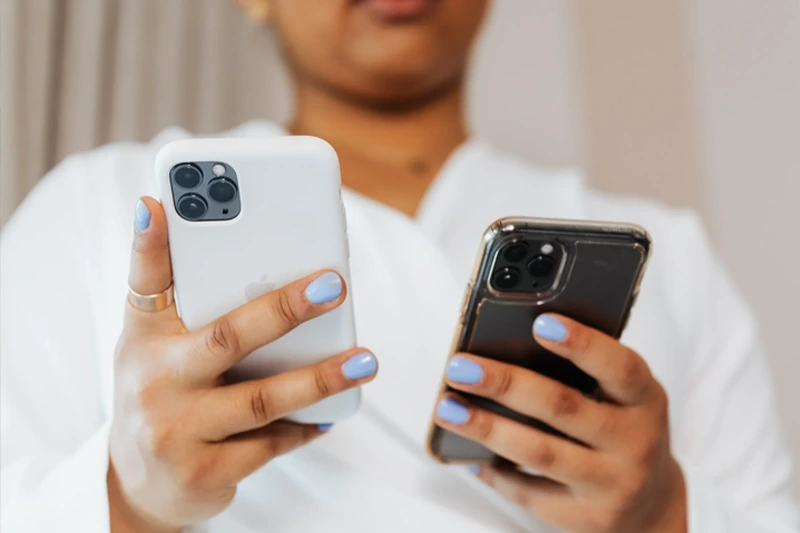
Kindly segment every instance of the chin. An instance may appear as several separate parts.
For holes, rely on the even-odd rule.
[[[406,32],[402,35],[384,35],[380,40],[372,41],[354,42],[347,54],[347,68],[340,71],[352,91],[393,102],[418,99],[438,90],[452,81],[460,78],[467,59],[466,55],[454,54],[433,35],[428,32]]]
[[[431,60],[430,56],[418,56],[408,59],[404,58],[396,60],[392,57],[387,58],[382,55],[361,57],[354,61],[353,73],[364,81],[392,86],[399,85],[407,88],[428,86],[437,84],[444,77],[448,77],[459,66],[455,65],[444,65],[440,62]]]
[[[444,70],[440,69],[433,71],[423,68],[418,70],[400,69],[393,65],[373,66],[367,72],[362,72],[351,77],[335,80],[329,86],[342,95],[352,100],[378,108],[393,109],[401,109],[415,106],[445,92],[460,83],[463,77],[461,70]]]
[[[381,86],[353,88],[346,89],[345,97],[361,106],[379,111],[392,113],[405,112],[418,108],[432,101],[452,87],[454,83],[446,83],[441,85],[425,86],[403,87],[396,86],[392,87]]]
[[[480,25],[485,3],[478,0],[347,0],[347,4],[340,5],[340,17],[314,18],[310,27],[285,23],[283,27],[285,49],[295,74],[349,99],[380,106],[402,107],[437,94],[461,81],[473,40]],[[317,10],[334,5],[321,0],[312,0],[319,3]]]

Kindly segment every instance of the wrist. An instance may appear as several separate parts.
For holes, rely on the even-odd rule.
[[[688,513],[687,494],[684,476],[680,466],[674,459],[671,459],[670,474],[671,481],[667,499],[667,503],[656,523],[649,533],[688,533]]]
[[[181,528],[159,524],[142,516],[128,501],[120,486],[113,464],[110,461],[107,476],[107,483],[110,529],[111,533],[179,533]]]

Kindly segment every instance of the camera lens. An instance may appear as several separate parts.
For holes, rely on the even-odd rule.
[[[202,180],[202,173],[198,168],[190,164],[183,164],[176,167],[173,173],[175,183],[183,188],[190,189],[199,185]]]
[[[187,194],[180,198],[178,205],[178,213],[184,218],[190,220],[197,220],[202,218],[207,212],[207,205],[205,200],[201,196],[194,194]]]
[[[519,262],[523,260],[527,255],[528,251],[528,247],[525,243],[519,242],[508,244],[504,249],[502,253],[506,261],[513,263]]]
[[[505,267],[495,272],[492,279],[495,287],[502,290],[509,290],[515,287],[521,281],[521,273],[516,267]]]
[[[538,256],[529,262],[527,267],[529,274],[535,278],[544,278],[550,276],[554,271],[556,264],[555,260],[551,257],[545,256]]]
[[[209,186],[208,193],[210,198],[215,201],[221,203],[227,203],[233,200],[236,195],[236,187],[232,181],[226,178],[219,178],[214,180],[213,180]]]

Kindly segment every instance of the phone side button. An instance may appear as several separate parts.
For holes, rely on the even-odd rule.
[[[466,286],[464,296],[461,305],[460,312],[460,316],[459,320],[462,325],[465,323],[467,309],[473,285],[470,281]]]

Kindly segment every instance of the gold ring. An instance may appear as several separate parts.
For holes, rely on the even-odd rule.
[[[128,302],[135,309],[146,312],[158,312],[167,308],[173,303],[174,297],[173,284],[170,284],[168,288],[158,294],[144,295],[140,294],[129,288],[128,295]]]

